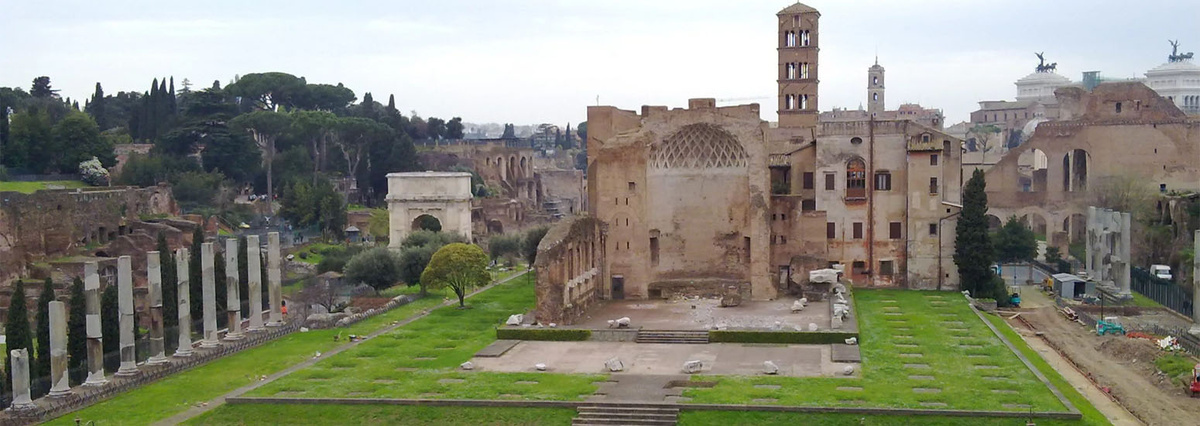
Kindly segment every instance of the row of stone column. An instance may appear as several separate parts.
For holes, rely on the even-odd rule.
[[[267,257],[269,305],[268,320],[264,325],[261,295],[261,254],[259,235],[247,236],[248,253],[249,333],[283,325],[282,306],[280,242],[278,232],[268,233]],[[88,375],[84,386],[102,386],[108,382],[103,367],[103,353],[100,312],[100,282],[97,262],[89,262],[84,265],[84,284],[86,308],[87,361]],[[131,256],[120,256],[118,260],[118,296],[120,353],[121,361],[116,376],[134,376],[140,373],[137,366],[134,336],[134,309]],[[48,396],[54,398],[69,396],[66,308],[64,302],[54,301],[49,304],[49,320],[51,363],[51,387]],[[161,253],[151,250],[147,255],[147,279],[149,290],[150,338],[150,357],[145,364],[156,365],[167,363],[164,340]],[[203,313],[203,337],[200,348],[215,348],[221,345],[218,335],[213,243],[202,243],[201,250]],[[189,293],[189,251],[185,248],[176,251],[178,310],[178,346],[173,357],[188,357],[193,355]],[[236,239],[227,239],[225,252],[226,262],[227,303],[225,309],[229,325],[224,340],[233,341],[243,339],[241,303],[239,297],[238,248]],[[27,349],[11,350],[14,399],[11,408],[15,410],[34,408],[30,392],[29,359]]]

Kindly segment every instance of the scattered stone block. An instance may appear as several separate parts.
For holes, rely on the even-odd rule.
[[[759,385],[754,385],[754,388],[761,389],[774,390],[778,390],[782,387],[780,385],[764,384],[757,384]]]
[[[769,375],[774,375],[778,374],[779,368],[774,362],[770,361],[764,361],[763,366],[763,373]]]
[[[918,387],[920,388],[912,388],[913,392],[918,393],[940,393],[942,390],[939,388],[922,388]]]
[[[814,332],[819,330],[819,326],[815,323],[809,323],[808,328],[808,330]]]
[[[534,366],[537,371],[545,371],[548,369],[547,368],[546,364],[542,363],[539,363]]]
[[[460,364],[460,368],[463,370],[473,370],[475,367],[473,363],[469,361]]]
[[[931,367],[927,364],[917,363],[913,363],[909,364],[904,364],[905,369],[906,368],[919,369],[928,369]]]
[[[605,367],[611,372],[620,372],[624,370],[623,362],[617,357],[609,358],[605,363]]]
[[[911,358],[919,358],[923,357],[923,353],[900,353],[899,355],[900,357]]]
[[[520,385],[535,385],[539,383],[538,381],[517,381],[513,384]]]
[[[836,390],[841,391],[862,391],[863,389],[862,387],[852,386],[841,386],[836,388]]]
[[[792,305],[791,310],[794,313],[802,311],[805,307],[805,304],[800,300],[805,300],[803,299],[795,301]]]
[[[700,372],[702,368],[702,362],[698,360],[691,360],[684,363],[683,368],[683,372],[687,374],[694,374]]]
[[[935,378],[934,376],[924,375],[911,375],[907,377],[912,380],[934,380]]]
[[[843,374],[847,376],[853,375],[856,369],[852,366],[845,366],[843,369]]]
[[[1015,394],[1019,393],[1018,391],[1006,389],[994,389],[990,392],[998,394]]]
[[[513,326],[517,326],[521,325],[524,319],[523,314],[514,314],[509,317],[506,322],[506,325]]]
[[[981,364],[979,365],[974,365],[974,368],[977,369],[983,370],[984,369],[999,369],[1000,367],[995,365]]]
[[[850,345],[857,345],[858,341],[857,337],[850,337],[852,338],[845,339],[845,344]]]

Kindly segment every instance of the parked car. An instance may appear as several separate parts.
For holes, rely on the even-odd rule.
[[[1157,277],[1164,280],[1171,281],[1173,278],[1170,267],[1166,265],[1151,265],[1150,272]]]

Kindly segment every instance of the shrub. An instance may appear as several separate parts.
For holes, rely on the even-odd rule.
[[[584,329],[518,328],[496,328],[497,339],[512,340],[547,341],[585,341],[590,339],[592,331]]]
[[[499,260],[503,258],[511,263],[521,254],[522,236],[514,234],[505,234],[491,237],[488,242],[489,254],[493,260]]]
[[[389,249],[384,247],[376,247],[361,253],[353,257],[345,266],[345,274],[348,282],[353,284],[364,283],[378,290],[388,288],[400,281],[400,266],[398,256]]]
[[[538,246],[550,228],[546,226],[540,226],[528,230],[525,235],[522,244],[522,249],[524,253],[525,259],[531,267],[536,259],[536,257]]]
[[[78,164],[78,170],[81,180],[86,183],[93,186],[108,186],[110,181],[108,170],[103,167],[99,159],[94,157]]]
[[[776,331],[741,331],[709,330],[709,341],[715,343],[763,343],[786,344],[826,344],[845,343],[846,339],[853,337],[857,338],[859,334],[851,332],[798,332]]]

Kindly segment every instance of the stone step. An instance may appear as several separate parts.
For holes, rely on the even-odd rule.
[[[661,413],[635,413],[613,412],[593,412],[587,413],[581,412],[575,417],[583,420],[594,419],[629,419],[652,420],[673,420],[677,418],[677,414]]]
[[[667,415],[674,416],[678,414],[679,410],[675,408],[643,407],[625,407],[616,406],[612,407],[580,407],[576,410],[581,414],[608,414],[631,415],[651,415],[655,416],[662,415]]]
[[[665,420],[651,420],[629,419],[588,418],[590,419],[574,418],[571,425],[657,425],[672,426],[677,424],[677,419]]]
[[[704,344],[709,343],[707,331],[683,330],[642,330],[638,334],[634,342],[641,343],[687,344]]]

